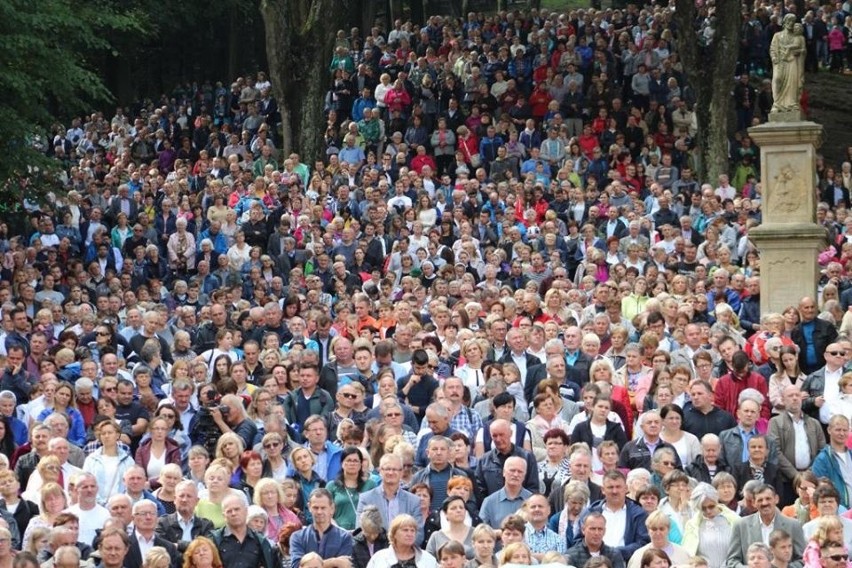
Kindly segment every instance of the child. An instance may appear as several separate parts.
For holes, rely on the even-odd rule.
[[[809,540],[803,554],[803,562],[804,568],[822,568],[821,549],[828,542],[844,542],[843,535],[843,525],[838,516],[824,516],[817,519],[817,526],[816,530]]]
[[[792,557],[793,551],[792,537],[786,532],[779,529],[771,532],[769,538],[770,547],[773,554],[773,559],[772,564],[774,568],[787,568]]]
[[[442,568],[462,568],[465,564],[466,558],[464,546],[460,543],[456,541],[450,540],[443,544],[438,551],[437,557]]]
[[[309,552],[302,557],[300,563],[300,568],[322,568],[324,562],[322,558],[319,554],[313,552]]]
[[[506,564],[515,564],[528,565],[532,564],[532,556],[529,547],[523,542],[515,542],[506,546],[502,552],[500,563],[500,567]]]

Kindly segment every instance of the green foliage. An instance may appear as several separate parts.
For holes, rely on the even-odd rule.
[[[5,211],[13,210],[22,197],[23,187],[37,194],[47,189],[55,166],[33,143],[40,141],[43,147],[51,141],[50,128],[57,121],[65,122],[72,116],[90,111],[94,103],[110,101],[112,97],[90,61],[105,54],[114,54],[108,37],[144,34],[139,13],[132,9],[120,9],[119,3],[108,0],[88,0],[84,2],[69,0],[5,0],[0,3],[0,97],[0,186],[0,203]],[[23,181],[34,172],[40,172],[27,182]]]

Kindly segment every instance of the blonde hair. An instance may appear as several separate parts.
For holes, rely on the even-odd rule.
[[[829,539],[829,533],[834,530],[843,530],[843,524],[839,517],[835,515],[831,515],[829,516],[822,516],[817,519],[817,526],[816,530],[811,538],[814,541],[822,548]]]

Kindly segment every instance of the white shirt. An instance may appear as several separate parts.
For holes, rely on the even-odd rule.
[[[800,416],[798,420],[790,413],[790,417],[793,423],[795,440],[795,466],[797,470],[804,470],[809,468],[810,464],[810,451],[808,439],[805,426],[804,415]]]
[[[606,529],[603,541],[607,546],[614,547],[620,547],[625,545],[624,536],[626,528],[626,505],[616,511],[612,511],[605,503],[602,509],[602,514],[606,521]]]
[[[769,546],[769,536],[774,529],[774,524],[775,516],[769,525],[765,525],[759,515],[758,516],[762,538],[762,542],[768,546]]]
[[[843,367],[839,368],[835,371],[829,371],[829,369],[826,365],[825,370],[824,392],[823,395],[826,401],[831,400],[836,400],[839,396],[840,392],[838,383],[843,373]]]
[[[109,511],[104,507],[100,505],[96,505],[93,509],[83,510],[78,503],[65,510],[79,517],[79,540],[82,542],[92,542],[88,539],[94,540],[97,530],[102,528],[103,526],[110,517]]]
[[[520,356],[516,356],[513,352],[511,355],[512,360],[517,366],[520,372],[521,378],[521,382],[525,387],[527,373],[526,352],[523,352]]]
[[[191,532],[194,521],[194,515],[190,517],[188,521],[185,521],[179,513],[177,516],[178,523],[182,530],[182,535],[181,540],[188,542],[192,541],[193,537]]]
[[[144,559],[149,551],[154,547],[154,543],[155,533],[152,533],[150,540],[147,539],[137,531],[133,531],[136,537],[138,542],[141,556]]]

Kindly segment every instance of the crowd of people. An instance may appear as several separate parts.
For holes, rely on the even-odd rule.
[[[846,568],[852,543],[852,320],[850,162],[818,163],[819,222],[830,236],[818,295],[778,313],[760,313],[760,255],[748,238],[762,218],[758,151],[744,128],[765,121],[771,105],[766,54],[785,7],[756,2],[744,16],[743,48],[732,88],[739,130],[731,135],[730,172],[711,181],[696,176],[694,95],[676,51],[670,8],[655,6],[441,18],[337,35],[326,104],[326,153],[309,165],[296,153],[281,155],[279,108],[264,72],[223,83],[180,86],[154,103],[74,119],[69,128],[57,126],[49,151],[64,167],[66,191],[26,206],[26,230],[16,235],[0,223],[0,356],[0,568],[223,568],[472,568],[555,563],[583,568],[799,568]],[[801,15],[812,73],[836,55],[828,28],[849,36],[850,2],[823,7],[812,2]],[[704,49],[715,41],[712,2],[695,22]]]

